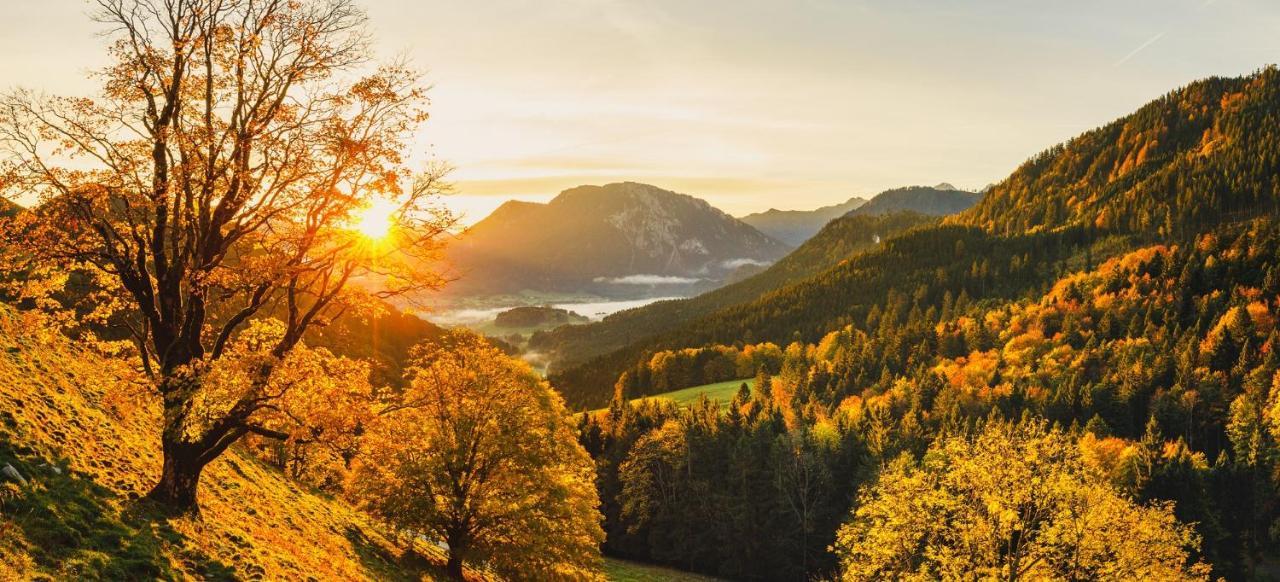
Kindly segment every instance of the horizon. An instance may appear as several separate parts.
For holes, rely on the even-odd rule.
[[[407,5],[389,0],[365,0],[378,61],[401,55],[424,72],[431,88],[431,118],[414,144],[415,160],[439,159],[454,166],[456,193],[444,201],[471,225],[509,199],[544,203],[571,186],[634,181],[700,197],[735,217],[768,210],[807,210],[907,185],[946,182],[971,191],[1001,180],[1036,152],[1107,123],[1172,90],[1204,77],[1245,75],[1278,60],[1280,7],[1251,0],[1096,2],[1068,6],[988,0],[957,8],[932,0],[846,4],[816,0],[780,9],[763,2],[686,4],[570,1],[535,6],[512,0],[465,7],[436,1]],[[0,77],[6,83],[61,95],[91,95],[98,89],[82,74],[106,63],[86,1],[50,5],[22,3],[0,27]],[[58,45],[46,45],[40,21],[67,23]]]

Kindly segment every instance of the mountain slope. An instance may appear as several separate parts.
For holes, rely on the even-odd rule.
[[[1273,66],[1246,77],[1205,79],[1167,94],[1129,115],[1035,155],[1005,180],[993,186],[978,206],[953,220],[1005,233],[1070,224],[1087,224],[1102,228],[1154,232],[1165,236],[1190,235],[1201,225],[1227,218],[1280,209],[1280,74]]]
[[[648,185],[628,182],[596,186],[583,186],[564,191],[549,203],[508,202],[473,227],[448,249],[449,261],[459,269],[459,279],[444,292],[449,296],[517,293],[526,290],[549,292],[589,292],[611,297],[650,295],[648,289],[680,290],[723,279],[742,265],[769,263],[783,256],[790,248],[699,199]]]
[[[443,560],[438,550],[419,544],[414,555],[362,515],[332,498],[312,493],[235,447],[208,467],[202,485],[200,518],[159,516],[135,500],[146,491],[160,470],[158,404],[141,395],[138,374],[120,362],[76,346],[45,327],[40,317],[0,306],[0,448],[0,466],[11,463],[28,483],[24,486],[0,476],[0,579],[264,579],[387,580],[432,578]]]
[[[886,238],[913,228],[933,222],[934,218],[910,212],[901,212],[882,216],[846,216],[832,221],[799,248],[764,271],[747,279],[686,299],[659,302],[614,314],[597,323],[562,327],[537,334],[532,338],[530,347],[549,356],[559,369],[678,327],[684,323],[730,306],[754,300],[772,291],[820,272],[858,253],[874,247],[878,238]]]
[[[798,247],[822,229],[827,223],[856,209],[866,203],[865,199],[854,197],[842,203],[823,207],[812,210],[786,210],[770,209],[764,212],[749,214],[739,219],[769,236],[794,247]]]
[[[1189,238],[1219,222],[1275,212],[1280,206],[1280,107],[1280,74],[1273,68],[1248,77],[1200,81],[1165,96],[1123,118],[1038,155],[989,191],[978,206],[946,220],[950,225],[914,232],[887,242],[882,248],[749,303],[738,304],[681,324],[667,332],[555,375],[552,380],[570,397],[598,403],[606,399],[616,375],[653,350],[748,340],[786,343],[794,339],[816,340],[821,334],[847,324],[868,325],[873,311],[895,310],[898,318],[913,310],[945,309],[945,297],[963,292],[971,298],[1008,298],[1037,293],[1068,265],[1081,265],[1125,250],[1137,242]]]
[[[880,193],[865,204],[850,212],[856,215],[877,215],[900,211],[910,211],[932,216],[945,216],[961,212],[971,207],[983,196],[979,193],[958,190],[949,184],[944,183],[933,187],[915,186],[893,189]]]

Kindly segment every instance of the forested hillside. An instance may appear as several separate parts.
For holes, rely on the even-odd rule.
[[[1175,246],[1152,245],[1058,278],[1043,294],[1015,301],[974,301],[966,294],[944,297],[940,308],[921,306],[928,298],[892,294],[869,310],[867,318],[828,333],[815,342],[787,346],[772,375],[762,369],[755,392],[739,394],[724,410],[709,404],[685,412],[673,407],[623,405],[629,383],[622,382],[610,412],[587,419],[583,442],[606,462],[601,475],[611,545],[616,551],[744,578],[791,578],[832,569],[834,557],[824,552],[853,501],[851,483],[869,483],[872,468],[904,453],[921,454],[938,435],[966,434],[995,419],[1043,418],[1069,430],[1069,440],[1115,489],[1151,502],[1171,501],[1178,520],[1195,525],[1205,559],[1219,576],[1242,577],[1274,550],[1268,532],[1277,516],[1275,470],[1280,454],[1280,361],[1276,318],[1280,311],[1280,225],[1264,219]],[[782,551],[771,575],[738,569],[756,531],[791,532],[772,539]],[[642,501],[654,479],[664,479],[671,499],[697,499],[698,508]],[[802,514],[788,513],[798,495],[807,505]]]
[[[1274,564],[1280,487],[1280,330],[1280,226],[1275,217],[1278,138],[1268,120],[1280,109],[1280,75],[1269,69],[1243,79],[1212,79],[1177,90],[1123,119],[1039,155],[991,190],[980,205],[939,225],[898,235],[876,249],[749,303],[724,308],[662,336],[557,375],[570,397],[593,403],[612,393],[609,411],[584,417],[583,443],[598,458],[610,551],[744,579],[793,579],[837,573],[852,581],[982,571],[994,576],[1147,579],[1251,579]],[[633,396],[751,371],[755,385],[722,408],[707,402],[688,410],[655,404],[624,405]],[[773,533],[778,555],[758,570],[740,567],[761,530]]]
[[[616,350],[676,328],[687,322],[730,306],[751,301],[777,289],[820,272],[859,252],[874,248],[884,238],[933,222],[933,218],[910,212],[899,212],[886,215],[847,216],[831,221],[820,232],[797,249],[764,271],[745,280],[687,299],[660,302],[614,314],[597,323],[562,327],[551,331],[537,333],[531,338],[530,347],[548,354],[555,363],[555,369],[564,369],[594,356]]]
[[[1132,114],[1034,156],[1003,181],[993,186],[974,209],[952,219],[956,223],[976,225],[1006,235],[1067,224],[1089,224],[1100,228],[1146,232],[1165,237],[1190,237],[1219,220],[1280,210],[1280,74],[1280,70],[1270,66],[1253,75],[1239,78],[1211,78],[1180,88],[1148,104]]]
[[[855,215],[878,215],[903,211],[910,211],[932,216],[945,216],[958,213],[970,208],[982,197],[981,193],[958,190],[950,184],[944,183],[932,187],[922,186],[913,186],[888,190],[877,195],[865,204],[849,212]]]
[[[656,350],[698,346],[708,343],[813,341],[823,333],[865,317],[869,305],[893,294],[910,297],[923,292],[920,309],[940,309],[944,294],[1008,298],[1041,290],[1067,267],[1110,256],[1143,240],[1184,240],[1221,222],[1269,213],[1280,203],[1280,192],[1274,181],[1280,169],[1280,135],[1268,121],[1280,113],[1280,73],[1271,67],[1247,78],[1203,80],[1164,96],[1131,115],[1036,156],[995,187],[974,208],[946,220],[947,226],[914,232],[886,242],[881,249],[753,301],[727,307],[583,365],[562,369],[553,376],[572,401],[598,405],[607,397],[612,381],[623,369]],[[1217,128],[1191,139],[1158,141],[1170,128]],[[1150,138],[1145,157],[1136,155],[1143,149],[1134,131]],[[1061,207],[1077,213],[1026,211]],[[1132,150],[1127,167],[1118,152]],[[1162,215],[1159,225],[1143,217]],[[1078,219],[1091,213],[1100,219]],[[1202,143],[1202,136],[1219,136]]]

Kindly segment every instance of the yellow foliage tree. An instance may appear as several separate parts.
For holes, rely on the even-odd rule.
[[[364,507],[412,535],[445,542],[449,551],[448,572],[461,580],[463,563],[522,579],[563,580],[600,580],[599,545],[603,540],[592,461],[576,439],[574,426],[558,394],[524,363],[508,357],[471,332],[454,331],[441,343],[448,347],[419,348],[409,372],[410,383],[401,400],[383,410],[362,440],[362,451],[356,460],[349,491]]]
[[[1207,578],[1207,565],[1189,563],[1189,553],[1197,551],[1200,541],[1191,527],[1177,522],[1168,503],[1142,507],[1119,493],[1099,473],[1089,468],[1072,438],[1037,421],[1015,424],[992,421],[978,435],[950,437],[934,445],[919,464],[904,455],[885,469],[877,481],[861,494],[851,521],[839,530],[835,546],[845,580],[1028,579],[1061,580],[1182,580]]]

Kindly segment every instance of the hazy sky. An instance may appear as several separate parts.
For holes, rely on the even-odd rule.
[[[733,214],[777,208],[809,208],[897,186],[946,182],[973,189],[1005,177],[1017,164],[1041,149],[1117,117],[1182,84],[1209,75],[1239,75],[1280,60],[1280,3],[1273,0],[880,0],[365,0],[382,56],[404,55],[428,73],[433,104],[418,150],[456,165],[457,205],[474,220],[509,197],[543,201],[570,185],[640,180],[705,198]],[[0,21],[0,85],[19,85],[57,92],[86,93],[84,72],[104,62],[85,0],[2,0],[6,17]]]

